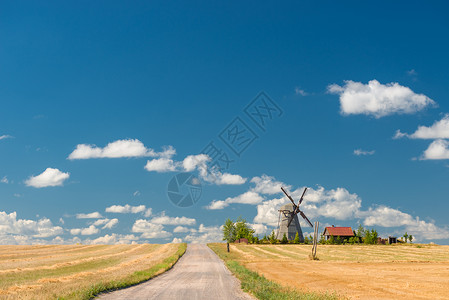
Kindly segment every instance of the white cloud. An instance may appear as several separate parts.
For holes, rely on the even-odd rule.
[[[233,203],[246,204],[255,205],[260,203],[263,201],[263,197],[258,194],[258,193],[252,191],[248,191],[236,197],[229,197],[225,200],[215,200],[211,202],[209,206],[207,206],[208,209],[213,210],[223,209]]]
[[[31,176],[29,179],[25,181],[26,186],[31,186],[36,188],[40,188],[54,186],[62,186],[65,180],[66,180],[70,177],[69,173],[64,173],[57,169],[53,168],[47,168],[44,172],[39,175],[35,176]]]
[[[336,84],[329,85],[327,90],[331,93],[340,95],[340,106],[342,115],[359,114],[371,115],[378,118],[393,114],[410,114],[421,110],[430,105],[435,105],[436,103],[424,94],[416,94],[409,87],[402,86],[397,83],[391,83],[384,85],[375,80],[371,80],[368,84],[348,80],[343,87]]]
[[[429,146],[424,152],[421,158],[419,159],[424,160],[434,160],[449,159],[449,143],[447,140],[443,140],[439,139],[432,142]]]
[[[445,239],[449,238],[449,230],[437,227],[435,224],[423,221],[416,217],[414,218],[408,214],[386,206],[379,206],[375,208],[371,208],[367,211],[361,214],[365,216],[364,225],[369,226],[396,227],[405,226],[405,230],[420,238],[429,240],[434,239]]]
[[[276,180],[274,177],[263,174],[261,177],[253,177],[250,182],[255,184],[255,186],[251,190],[257,193],[264,194],[273,194],[282,193],[281,188],[282,187],[289,189],[292,187],[286,184]]]
[[[139,192],[138,190],[134,192],[133,195],[134,196],[136,197],[141,195],[140,190]]]
[[[140,220],[136,220],[132,228],[132,232],[142,233],[141,238],[149,239],[158,238],[166,238],[171,236],[172,234],[169,232],[165,231],[163,225],[159,224],[155,224],[146,220],[142,219],[138,219]]]
[[[254,223],[262,224],[266,224],[272,226],[277,226],[278,224],[279,213],[278,210],[282,205],[286,204],[288,200],[284,198],[280,198],[276,199],[265,201],[257,206],[257,214],[254,218]]]
[[[174,148],[170,146],[166,148],[161,152],[156,152],[150,148],[146,148],[142,142],[137,139],[125,139],[123,140],[118,140],[110,143],[103,148],[87,144],[78,144],[73,152],[69,155],[68,159],[72,160],[79,159],[104,158],[140,157],[172,157],[176,152]]]
[[[355,218],[357,215],[361,206],[361,200],[358,195],[349,193],[346,189],[341,188],[326,190],[322,187],[318,187],[317,189],[309,188],[304,198],[301,208],[309,219],[322,216],[339,220],[345,220]],[[286,197],[265,201],[257,206],[257,214],[254,219],[254,223],[265,224],[272,226],[277,226],[279,219],[279,214],[278,209],[283,205],[290,202]],[[296,201],[299,200],[305,188],[299,188],[291,193],[292,198]],[[299,220],[305,224],[301,217]]]
[[[204,154],[200,154],[198,155],[189,155],[182,161],[175,161],[170,158],[163,158],[148,160],[144,167],[147,171],[162,172],[173,172],[178,171],[191,172],[195,170],[198,170],[200,178],[205,181],[211,183],[218,185],[240,185],[246,183],[246,178],[236,174],[224,173],[221,172],[215,168],[209,168],[206,162],[210,161],[210,158]]]
[[[192,218],[182,217],[172,217],[166,216],[164,212],[160,215],[162,216],[154,217],[151,221],[151,223],[155,224],[168,225],[195,225],[196,221],[196,220]]]
[[[364,155],[362,156],[373,155],[375,152],[375,150],[369,150],[371,151],[359,149],[355,149],[353,153],[353,154],[357,156],[361,156]]]
[[[0,138],[0,140],[11,138],[13,137],[9,135],[1,135]]]
[[[218,173],[218,175],[215,180],[214,183],[218,185],[240,185],[245,183],[246,181],[246,179],[241,176],[237,174],[223,173]]]
[[[111,213],[139,213],[143,212],[145,217],[149,217],[152,213],[152,209],[150,208],[146,208],[146,206],[145,205],[133,206],[127,204],[123,206],[119,205],[113,205],[109,207],[106,208],[105,211]]]
[[[197,155],[190,155],[185,158],[182,163],[183,167],[186,172],[190,172],[198,168],[199,167],[203,168],[207,168],[206,163],[211,160],[210,159],[208,155],[204,154],[201,154]]]
[[[8,184],[9,182],[8,178],[6,177],[8,176],[4,176],[0,181],[2,183]]]
[[[105,225],[101,228],[104,229],[110,229],[114,227],[119,222],[118,219],[114,218],[115,219],[109,219],[105,218],[107,219],[100,219],[96,221],[91,225],[96,226],[98,226]]]
[[[425,126],[418,126],[418,129],[412,134],[403,133],[399,130],[396,131],[394,138],[408,137],[412,139],[449,139],[449,114],[446,114],[441,120],[433,122],[435,123],[429,127]]]
[[[200,225],[197,232],[193,232],[185,237],[184,240],[187,242],[204,244],[205,243],[218,242],[222,241],[222,231],[221,227],[216,226],[212,226],[208,227],[201,224]]]
[[[175,166],[175,162],[172,159],[168,158],[157,158],[159,159],[148,160],[145,166],[144,167],[147,171],[164,172],[173,172],[177,170],[177,167]]]
[[[100,230],[93,225],[88,226],[90,227],[79,229],[81,228],[75,228],[70,230],[70,233],[73,235],[80,235],[78,234],[85,235],[90,235],[97,234],[99,231]]]
[[[86,244],[133,244],[140,239],[136,236],[132,234],[128,235],[124,235],[113,233],[111,235],[107,234],[103,237],[99,237],[93,240],[88,240],[82,241]]]
[[[178,226],[174,228],[173,232],[176,233],[181,233],[190,232],[190,229],[186,227],[182,226]]]
[[[82,213],[76,214],[76,218],[79,219],[96,219],[103,218],[103,216],[98,212],[94,212],[86,214]]]
[[[175,237],[172,241],[171,243],[182,243],[183,242],[181,238],[177,238]]]
[[[267,232],[268,228],[266,225],[262,224],[250,224],[251,228],[255,230],[255,234],[258,235],[265,234]]]
[[[9,236],[13,239],[15,239],[15,236],[24,235],[30,236],[36,238],[45,238],[62,234],[64,230],[59,226],[54,226],[51,221],[47,218],[43,218],[37,221],[24,219],[17,219],[17,213],[13,212],[9,214],[3,211],[0,211],[0,236]]]

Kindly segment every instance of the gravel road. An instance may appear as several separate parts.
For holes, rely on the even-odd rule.
[[[214,252],[205,245],[193,244],[189,244],[186,252],[183,256],[176,264],[173,269],[153,279],[141,284],[121,290],[101,295],[96,299],[200,299],[254,299],[241,290],[239,281],[233,276]]]

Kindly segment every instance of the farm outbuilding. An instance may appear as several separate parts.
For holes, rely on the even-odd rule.
[[[325,227],[323,234],[326,238],[328,241],[331,236],[335,237],[348,238],[353,237],[355,236],[353,231],[351,227],[336,227],[332,225],[332,227]]]

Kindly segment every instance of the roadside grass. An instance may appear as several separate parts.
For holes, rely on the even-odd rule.
[[[80,300],[91,299],[100,294],[101,293],[108,292],[132,286],[141,283],[150,279],[172,268],[173,266],[186,251],[187,244],[181,243],[176,253],[169,257],[164,259],[162,262],[153,266],[149,270],[137,271],[119,280],[105,281],[91,285],[89,288],[84,289],[65,295],[59,296],[55,295],[55,298],[63,300],[64,299],[75,299]]]
[[[208,244],[208,245],[225,263],[229,269],[241,282],[242,289],[246,292],[250,293],[259,299],[268,300],[294,300],[298,299],[321,300],[328,300],[341,299],[342,297],[335,294],[329,294],[327,293],[323,294],[308,292],[303,292],[296,289],[291,289],[269,280],[255,272],[249,270],[238,262],[239,256],[232,252],[228,253],[226,250],[226,245],[218,243]]]

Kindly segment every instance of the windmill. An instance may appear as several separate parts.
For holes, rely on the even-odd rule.
[[[289,240],[293,240],[298,232],[300,242],[304,242],[304,239],[302,231],[297,215],[298,213],[306,220],[309,225],[313,228],[312,224],[302,211],[299,208],[299,206],[302,202],[304,198],[307,188],[305,188],[303,193],[297,204],[296,204],[291,196],[287,193],[282,186],[281,189],[288,199],[292,202],[282,206],[279,210],[279,226],[278,230],[277,239],[281,239],[285,233],[288,239]]]

